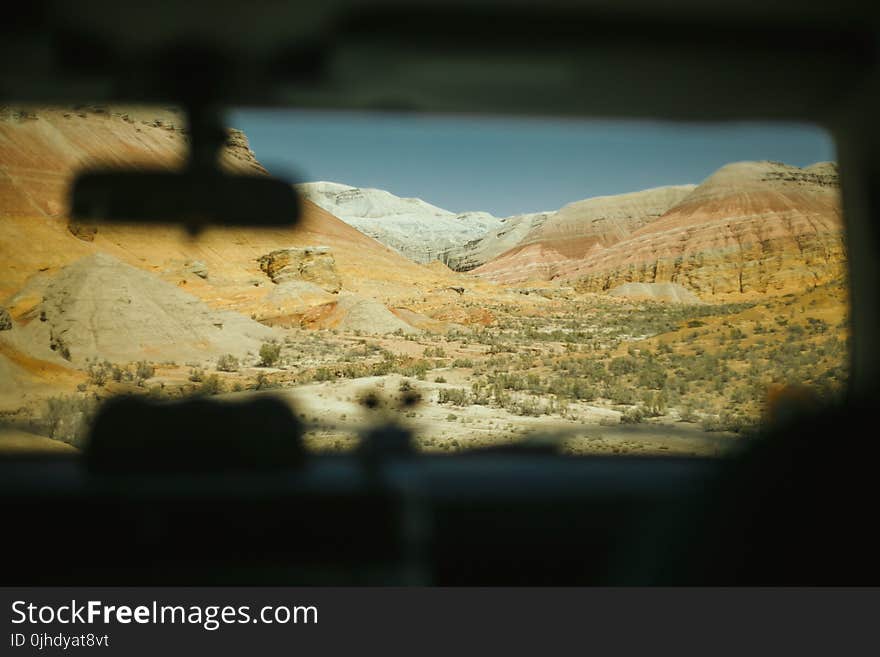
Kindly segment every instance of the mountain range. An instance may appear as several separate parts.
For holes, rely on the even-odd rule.
[[[483,263],[507,248],[493,249],[487,245],[494,240],[505,246],[509,240],[502,241],[501,237],[506,234],[520,235],[514,230],[517,225],[527,227],[552,213],[533,213],[500,218],[483,211],[456,213],[443,209],[417,198],[401,198],[385,190],[354,187],[338,183],[322,181],[298,184],[297,188],[301,195],[345,222],[397,251],[413,261],[424,264],[438,260],[457,270],[465,271]]]
[[[708,300],[794,291],[839,277],[844,255],[838,173],[835,163],[824,162],[801,168],[777,162],[731,162],[699,184],[678,185],[579,200],[554,211],[497,218],[486,212],[452,213],[418,199],[400,198],[380,189],[361,189],[335,183],[308,183],[298,186],[305,196],[330,213],[414,261],[424,263],[437,259],[456,271],[467,272],[494,283],[519,285],[552,282],[573,285],[580,291],[603,292],[627,283],[674,283]]]

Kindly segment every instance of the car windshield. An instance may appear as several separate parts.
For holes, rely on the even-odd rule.
[[[229,170],[292,180],[303,201],[302,217],[293,228],[211,228],[193,237],[176,228],[71,222],[66,191],[76,171],[92,163],[172,165],[180,162],[188,135],[181,115],[172,109],[80,106],[3,108],[0,125],[0,450],[80,451],[102,401],[122,393],[171,400],[193,395],[240,397],[271,394],[288,400],[305,426],[307,446],[320,451],[349,451],[367,426],[393,421],[410,429],[420,451],[443,453],[552,440],[564,454],[721,455],[749,440],[759,426],[791,408],[832,400],[845,389],[848,370],[848,285],[839,184],[833,141],[821,128],[784,124],[681,124],[238,109],[226,116],[229,129],[221,160]]]

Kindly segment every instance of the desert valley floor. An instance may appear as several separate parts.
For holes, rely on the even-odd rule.
[[[436,453],[516,443],[553,443],[565,453],[720,455],[746,442],[780,398],[806,405],[838,396],[847,381],[848,297],[836,168],[831,162],[800,168],[773,162],[733,163],[703,182],[578,201],[555,211],[498,218],[479,212],[456,215],[418,200],[326,182],[302,186],[306,215],[291,230],[213,230],[192,241],[174,229],[76,225],[66,215],[64,193],[73,171],[84,163],[125,160],[162,166],[178,163],[185,136],[174,113],[117,108],[3,109],[0,136],[0,449],[78,450],[101,400],[123,393],[171,400],[194,394],[231,399],[274,394],[289,401],[305,425],[307,445],[319,450],[351,450],[366,427],[392,421],[412,429],[419,449]],[[222,164],[235,171],[263,173],[243,134],[232,131]]]

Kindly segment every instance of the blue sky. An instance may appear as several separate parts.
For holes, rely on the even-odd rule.
[[[555,120],[488,117],[452,117],[285,110],[239,110],[228,115],[228,124],[245,132],[259,160],[275,175],[297,181],[327,180],[362,187],[382,188],[400,196],[415,196],[452,211],[485,210],[499,216],[556,209],[569,202],[597,195],[621,193],[670,184],[699,183],[724,163],[742,160],[776,160],[800,166],[835,158],[833,141],[824,131],[811,126],[784,124],[689,124],[592,120]]]

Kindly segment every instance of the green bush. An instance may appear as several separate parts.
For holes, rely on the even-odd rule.
[[[152,378],[155,374],[155,367],[149,363],[145,361],[139,361],[136,366],[136,370],[135,374],[138,379],[146,380]]]
[[[233,354],[224,354],[218,358],[216,367],[218,371],[231,372],[238,372],[240,365],[239,361]]]
[[[640,407],[633,407],[635,408],[628,409],[621,415],[620,422],[624,424],[634,424],[643,422],[646,416],[644,410]]]
[[[325,367],[320,367],[315,370],[314,376],[314,380],[322,382],[325,381],[329,381],[335,378],[333,372],[329,368]]]
[[[255,390],[261,390],[277,388],[280,387],[278,383],[272,381],[268,375],[262,372],[257,374],[255,386]]]
[[[537,400],[532,397],[526,397],[526,398],[513,402],[508,409],[509,410],[514,413],[521,416],[528,416],[537,417],[545,413],[550,414],[550,413],[546,408],[541,406]]]
[[[261,365],[265,367],[271,367],[277,363],[280,357],[281,349],[281,345],[275,342],[266,342],[261,345],[259,354],[261,361]]]
[[[703,431],[710,432],[723,431],[724,429],[723,425],[720,418],[712,416],[704,417],[701,423],[701,427]]]
[[[438,396],[438,403],[443,404],[447,403],[462,406],[469,405],[469,396],[466,390],[462,389],[440,389]]]
[[[209,395],[215,395],[224,392],[225,387],[224,387],[223,383],[217,374],[212,374],[205,378],[198,390],[199,393]]]
[[[627,386],[617,385],[613,385],[607,392],[606,396],[615,403],[622,404],[633,404],[636,400],[636,396],[633,388]]]
[[[402,364],[398,366],[397,370],[402,376],[414,377],[420,380],[425,380],[427,371],[433,368],[433,363],[422,359],[418,359],[406,364]]]
[[[640,370],[638,374],[638,387],[647,388],[657,390],[662,389],[666,383],[667,375],[666,371],[661,366],[651,365]]]
[[[93,363],[88,366],[87,374],[89,383],[96,386],[101,387],[105,385],[108,377],[112,370],[112,366],[108,363]]]
[[[611,360],[608,365],[608,369],[610,373],[618,376],[635,373],[638,368],[638,362],[632,357],[618,357]]]

